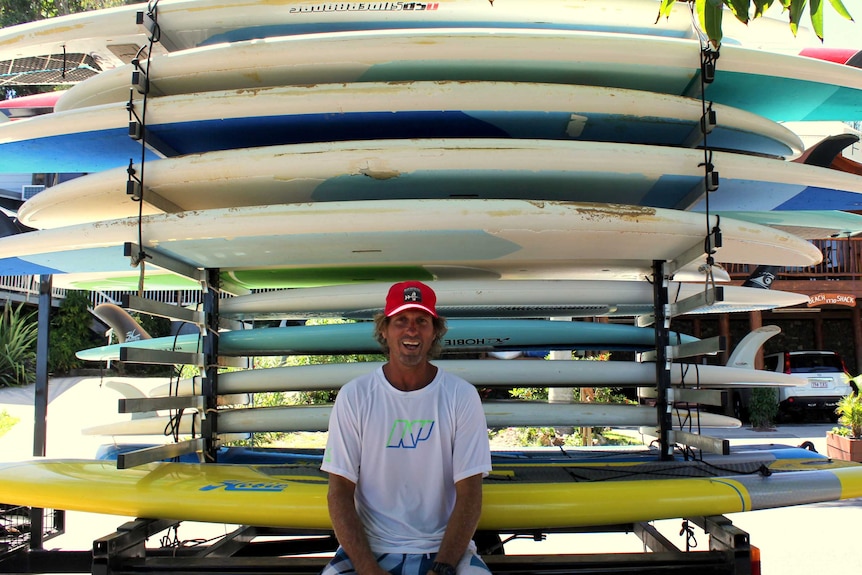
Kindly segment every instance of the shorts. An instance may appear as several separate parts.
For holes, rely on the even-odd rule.
[[[377,560],[380,566],[393,575],[426,575],[435,559],[435,554],[408,554],[387,553],[378,555]],[[490,575],[490,571],[480,556],[469,548],[456,566],[457,575]],[[322,570],[321,575],[355,575],[355,569],[343,549],[339,547],[331,561]]]

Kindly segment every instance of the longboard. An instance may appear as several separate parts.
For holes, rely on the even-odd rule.
[[[508,317],[597,316],[608,315],[635,316],[654,313],[653,286],[648,282],[605,281],[525,280],[513,281],[497,280],[493,281],[463,281],[429,282],[437,296],[436,310],[445,317]],[[382,296],[389,288],[388,284],[367,283],[339,286],[271,291],[222,299],[219,303],[219,315],[241,319],[305,319],[317,317],[359,319],[371,319],[382,310]],[[708,302],[691,313],[716,313],[792,306],[807,302],[807,295],[737,286],[722,286],[724,300]],[[672,303],[705,292],[704,284],[672,282],[667,286]]]
[[[595,32],[522,29],[437,28],[354,32],[278,37],[218,44],[162,55],[140,64],[149,71],[151,95],[172,95],[202,91],[340,82],[443,80],[528,81],[630,88],[650,92],[684,95],[699,69],[699,56],[696,42]],[[128,100],[132,65],[108,71],[75,86],[65,93],[57,108],[63,110]],[[724,46],[721,55],[730,50],[730,62],[720,61],[719,74],[728,69],[744,76],[749,73],[742,62],[756,51]],[[637,50],[653,51],[649,68],[632,61],[630,55]],[[781,71],[778,65],[771,73],[761,75],[764,91]],[[242,72],[249,61],[255,61],[255,75]],[[302,54],[315,53],[315,66],[309,66]],[[796,58],[778,57],[786,65],[796,63]]]
[[[371,30],[363,32],[306,35],[281,38],[276,34],[245,42],[235,38],[228,42],[152,59],[150,70],[154,95],[234,88],[256,89],[274,85],[380,81],[453,80],[523,81],[619,87],[659,93],[693,96],[700,93],[700,43],[696,41],[625,34],[516,28],[480,29],[442,28],[434,29]],[[705,88],[708,101],[746,110],[776,121],[849,120],[860,117],[857,100],[862,86],[859,69],[822,60],[730,45],[724,42],[716,69],[716,81]],[[126,68],[80,83],[60,105],[63,109],[129,99],[130,69]],[[260,74],[251,75],[240,73],[247,60],[260,63]],[[631,53],[651,53],[649,66],[631,58]],[[306,65],[302,54],[315,53],[315,66]]]
[[[837,237],[845,237],[854,236],[860,232],[858,214],[835,210],[813,210],[795,209],[768,211],[748,211],[726,210],[721,209],[714,212],[722,216],[767,226],[789,232],[797,236],[809,239],[833,239]],[[797,198],[788,203],[798,206],[801,204],[801,199]],[[811,196],[811,205],[822,205]],[[830,204],[829,200],[824,197],[826,205]]]
[[[707,258],[701,253],[706,235],[719,223],[716,218],[696,213],[612,204],[459,199],[334,202],[206,210],[129,218],[44,230],[0,238],[0,272],[5,275],[81,273],[96,272],[106,277],[129,268],[122,244],[144,240],[142,247],[201,268],[217,268],[232,275],[237,283],[288,287],[291,275],[325,284],[327,276],[340,275],[343,283],[374,279],[373,268],[398,268],[403,277],[408,269],[423,270],[429,275],[440,274],[472,279],[640,279],[651,274],[655,260],[675,261],[675,268],[696,270]],[[823,254],[812,243],[778,230],[725,218],[721,220],[722,246],[716,250],[714,261],[784,266],[807,266],[820,262]]]
[[[143,205],[125,194],[128,166],[73,179],[49,188],[32,197],[19,210],[19,219],[29,227],[50,228],[124,217],[194,210],[288,203],[366,200],[473,198],[608,202],[685,210],[703,201],[702,151],[672,147],[573,141],[505,140],[493,139],[399,140],[304,144],[226,150],[146,162]],[[854,175],[820,167],[735,154],[713,152],[713,162],[720,174],[720,188],[709,195],[711,211],[768,211],[819,210],[818,218],[805,218],[814,237],[827,237],[836,230],[855,231],[862,229],[858,215],[829,213],[825,211],[862,209],[862,180]],[[793,218],[793,214],[768,214],[773,218]],[[141,172],[138,160],[132,168]]]
[[[585,346],[590,349],[622,348],[627,349],[646,349],[655,346],[654,330],[630,325],[583,322],[565,322],[541,320],[464,319],[447,321],[448,330],[441,342],[444,349],[459,350],[490,350],[501,349],[546,348],[550,346]],[[219,333],[218,349],[220,355],[231,356],[283,355],[312,355],[346,353],[380,353],[382,348],[373,336],[374,326],[372,322],[342,324],[281,327],[226,331]],[[77,352],[77,358],[88,361],[118,360],[121,347],[196,352],[203,348],[200,335],[192,334],[139,340],[87,349]],[[683,342],[697,341],[693,337],[673,333]]]
[[[465,379],[478,387],[637,387],[654,386],[656,381],[656,368],[654,363],[613,361],[452,360],[434,360],[434,365]],[[221,373],[218,377],[218,394],[329,390],[336,389],[354,378],[371,372],[383,364],[379,362],[356,362],[246,370]],[[788,374],[724,366],[673,363],[671,367],[671,385],[695,388],[767,387],[785,387],[798,385],[799,380]],[[197,395],[203,393],[199,380],[186,379],[172,385],[157,386],[150,393],[154,397]]]
[[[491,450],[492,465],[502,468],[547,467],[597,467],[606,470],[611,467],[626,468],[626,472],[633,470],[654,470],[661,451],[653,446],[606,446],[602,449],[590,448],[565,448],[555,449],[533,448],[498,450]],[[700,461],[706,465],[721,465],[728,470],[764,465],[773,470],[798,470],[804,465],[810,465],[827,457],[804,448],[775,444],[731,445],[729,454],[720,456],[706,453],[699,454]],[[324,448],[240,447],[222,447],[215,450],[215,461],[221,464],[248,465],[297,464],[308,465],[321,464]],[[97,450],[95,460],[115,461],[119,454],[157,445],[152,443],[123,443],[103,444]],[[686,457],[679,451],[674,451],[674,463],[680,468],[675,471],[684,473]],[[200,463],[199,453],[182,455],[179,461],[190,463]],[[673,465],[661,464],[673,469]]]
[[[698,99],[602,87],[502,82],[371,82],[367,83],[275,87],[191,93],[149,99],[146,109],[147,142],[153,147],[145,155],[140,141],[129,137],[130,114],[122,102],[69,111],[0,126],[0,171],[65,172],[94,172],[127,165],[131,159],[168,157],[212,151],[284,144],[385,139],[460,138],[500,138],[603,141],[674,146],[698,143],[703,109]],[[801,151],[801,140],[786,129],[754,115],[721,108],[722,120],[710,136],[710,146],[791,157]],[[144,114],[142,106],[135,107],[139,118]]]
[[[768,476],[753,474],[704,477],[706,470],[698,471],[696,463],[679,470],[679,462],[642,473],[633,481],[629,467],[621,468],[623,479],[604,468],[589,481],[577,481],[574,476],[588,477],[587,471],[579,468],[576,475],[566,468],[537,470],[498,467],[484,482],[480,529],[545,529],[625,523],[702,515],[714,515],[862,497],[862,466],[816,458],[798,461],[796,468],[804,471],[775,472]],[[0,500],[13,504],[150,518],[160,518],[306,529],[331,529],[326,501],[327,477],[313,467],[298,465],[252,466],[221,464],[153,463],[119,471],[114,462],[85,460],[36,460],[0,464]],[[673,478],[666,477],[669,470],[677,470]]]
[[[617,1],[611,6],[600,6],[585,0],[563,4],[550,0],[510,0],[501,6],[467,0],[426,3],[389,2],[385,3],[317,3],[292,0],[242,0],[211,5],[204,9],[194,0],[164,0],[158,3],[158,21],[160,29],[160,44],[169,51],[184,50],[207,43],[230,42],[274,36],[371,29],[411,29],[450,27],[492,27],[543,28],[595,30],[680,37],[693,36],[688,10],[681,6],[675,8],[671,18],[656,21],[658,9],[653,1]],[[138,4],[128,6],[85,12],[8,27],[0,35],[0,61],[51,54],[75,53],[92,54],[103,70],[129,62],[140,49],[148,44],[145,27],[137,24],[136,12],[148,10],[148,5]]]
[[[577,403],[569,404],[512,400],[484,402],[483,406],[488,426],[492,428],[566,425],[583,426],[656,426],[656,408],[647,406],[600,403]],[[220,409],[217,416],[219,433],[292,432],[319,432],[328,430],[331,405],[315,405],[256,408],[234,408]],[[82,435],[138,436],[143,435],[201,434],[200,414],[186,411],[181,417],[153,416],[83,428]],[[675,419],[697,428],[737,428],[742,425],[738,419],[714,413],[675,409]]]

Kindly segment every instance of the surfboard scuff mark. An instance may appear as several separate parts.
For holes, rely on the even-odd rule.
[[[360,168],[359,173],[367,177],[377,180],[386,180],[398,178],[403,174],[396,170],[389,170],[375,169],[370,167]]]

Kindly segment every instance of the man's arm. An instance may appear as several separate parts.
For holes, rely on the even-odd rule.
[[[378,564],[368,543],[363,526],[356,510],[354,497],[356,485],[351,481],[341,476],[329,473],[328,504],[330,517],[337,540],[351,560],[357,575],[381,575],[387,573]]]
[[[456,566],[466,551],[477,527],[482,509],[482,474],[477,474],[459,481],[455,485],[456,499],[453,511],[449,519],[441,545],[436,557],[436,561]]]

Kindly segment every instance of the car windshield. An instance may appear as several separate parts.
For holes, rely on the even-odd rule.
[[[842,372],[843,368],[841,360],[839,356],[835,354],[800,354],[800,355],[790,355],[790,363],[791,371],[795,373],[834,372]]]

